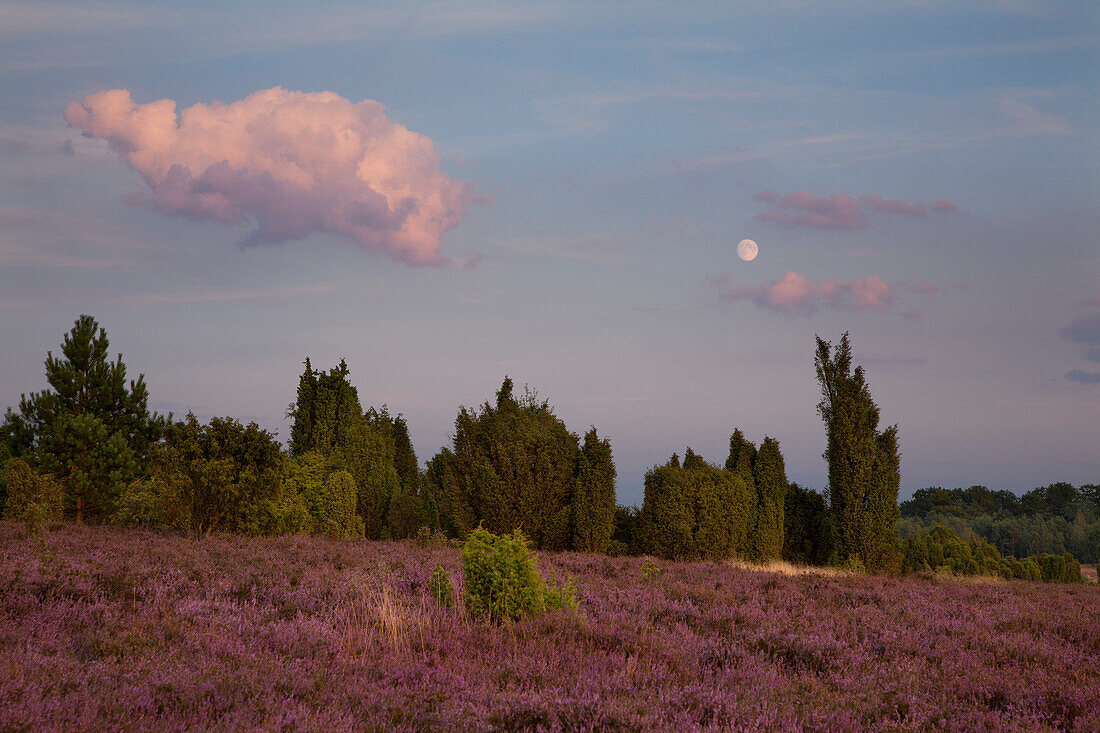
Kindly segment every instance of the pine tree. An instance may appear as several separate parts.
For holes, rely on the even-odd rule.
[[[127,384],[126,369],[120,353],[114,363],[108,360],[109,341],[106,333],[91,316],[81,315],[63,340],[60,359],[50,352],[45,363],[45,374],[51,389],[21,397],[18,415],[9,409],[3,428],[4,441],[13,455],[31,458],[42,469],[58,477],[62,484],[67,502],[75,507],[77,521],[83,521],[85,513],[106,512],[148,458],[150,448],[161,436],[168,419],[148,411],[148,395],[143,375]]]
[[[853,371],[850,339],[846,332],[834,351],[829,343],[817,337],[815,366],[822,393],[818,408],[826,426],[827,446],[823,456],[829,463],[829,496],[840,560],[846,562],[858,562],[871,571],[890,568],[895,529],[897,487],[900,480],[895,426],[880,434],[878,430],[879,410],[871,397],[862,367],[856,366]]]

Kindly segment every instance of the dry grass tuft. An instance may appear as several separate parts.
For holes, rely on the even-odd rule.
[[[397,598],[388,586],[383,586],[379,589],[361,589],[357,595],[333,610],[333,623],[343,643],[344,651],[354,656],[368,654],[379,644],[391,649],[404,650],[423,647],[424,638],[431,625],[430,613],[423,605]]]
[[[752,571],[777,573],[788,576],[814,575],[828,577],[845,577],[857,574],[853,571],[832,567],[799,565],[780,560],[773,560],[762,563],[755,563],[740,559],[732,559],[727,561],[732,567]]]

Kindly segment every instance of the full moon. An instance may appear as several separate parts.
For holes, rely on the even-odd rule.
[[[754,260],[758,253],[758,246],[756,242],[750,239],[742,239],[737,246],[737,254],[740,259],[747,262]]]

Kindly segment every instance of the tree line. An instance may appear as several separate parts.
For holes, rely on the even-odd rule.
[[[49,389],[22,397],[17,411],[9,408],[0,431],[0,503],[5,517],[47,522],[63,517],[192,533],[319,534],[340,538],[399,539],[427,531],[462,539],[479,527],[500,535],[520,529],[538,549],[647,554],[676,560],[737,558],[843,565],[882,573],[942,567],[967,570],[955,544],[944,553],[943,531],[935,535],[940,551],[930,550],[931,526],[911,527],[905,538],[898,535],[900,462],[897,425],[882,428],[862,367],[854,366],[848,333],[834,346],[818,337],[814,364],[822,395],[818,408],[825,427],[829,482],[824,495],[788,481],[779,440],[766,435],[757,447],[739,427],[731,436],[724,464],[710,463],[689,448],[646,473],[643,505],[638,509],[615,505],[615,468],[610,441],[591,426],[582,436],[568,429],[547,401],[528,388],[519,396],[507,376],[493,399],[475,409],[459,407],[451,443],[420,467],[403,415],[362,404],[345,362],[321,371],[307,358],[287,415],[293,427],[285,450],[272,433],[228,417],[201,422],[191,413],[180,420],[150,412],[143,376],[128,381],[121,355],[110,361],[106,333],[91,316],[81,316],[63,340],[59,357],[49,353],[44,366]],[[905,508],[933,499],[920,492]]]
[[[1022,557],[1044,554],[1062,555],[1068,552],[1083,563],[1096,563],[1100,557],[1100,485],[1088,484],[1077,487],[1067,483],[1056,483],[1043,487],[1038,487],[1020,496],[1006,490],[992,490],[983,486],[949,489],[933,487],[918,490],[911,499],[900,504],[899,532],[903,537],[939,525],[947,526],[963,537],[973,535],[991,544],[1003,555]]]

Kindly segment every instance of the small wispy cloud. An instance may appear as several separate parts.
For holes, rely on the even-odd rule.
[[[268,299],[279,300],[314,295],[328,294],[334,292],[334,287],[330,284],[319,284],[319,285],[247,290],[228,290],[222,291],[202,290],[190,292],[172,292],[133,294],[120,297],[118,301],[131,305],[178,304],[193,304]]]
[[[897,56],[905,60],[928,59],[947,59],[988,58],[1014,56],[1028,56],[1096,48],[1100,43],[1100,38],[1094,34],[1078,34],[1020,41],[1013,41],[976,45],[936,48],[905,52]]]
[[[1092,362],[1100,364],[1100,312],[1098,312],[1075,320],[1061,330],[1061,336],[1070,342],[1083,345],[1085,349],[1085,358]]]
[[[1065,375],[1065,379],[1084,384],[1100,384],[1100,372],[1090,372],[1078,369],[1069,371]]]
[[[861,362],[865,364],[891,366],[891,365],[904,366],[922,366],[928,363],[924,357],[884,357],[880,358],[870,357],[868,358],[862,358]]]
[[[825,197],[817,197],[812,191],[799,191],[784,195],[766,190],[755,195],[754,200],[775,206],[773,210],[755,215],[754,220],[790,227],[801,227],[828,230],[856,230],[870,227],[868,212],[915,217],[926,217],[931,212],[945,214],[957,212],[957,206],[947,199],[937,200],[931,209],[921,202],[910,203],[902,200],[889,200],[878,194],[866,194],[856,197],[846,194],[835,194]]]
[[[46,239],[61,242],[95,246],[103,250],[146,249],[149,245],[120,229],[96,220],[57,212],[46,213],[20,207],[0,208],[0,225],[4,240],[19,238],[36,242],[35,251],[40,251],[42,241]]]
[[[1055,92],[1042,89],[1014,89],[1000,91],[994,101],[995,110],[1008,122],[1004,131],[1006,135],[1023,137],[1042,136],[1066,136],[1075,135],[1077,131],[1060,115],[1042,110],[1037,105],[1043,101],[1048,100],[1056,96]]]

